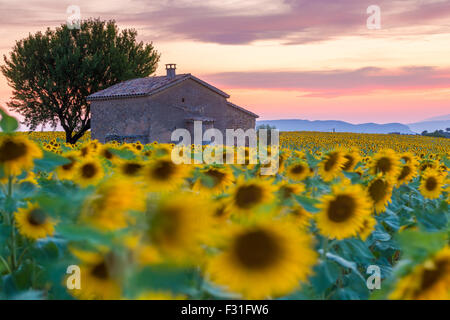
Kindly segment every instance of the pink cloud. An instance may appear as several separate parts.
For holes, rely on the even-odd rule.
[[[302,96],[326,98],[341,96],[361,95],[379,90],[399,91],[406,90],[421,90],[449,88],[450,84],[450,70],[431,67],[423,66],[419,67],[406,67],[392,70],[373,67],[369,67],[353,70],[312,71],[272,72],[231,72],[211,74],[204,77],[209,81],[225,88],[229,88],[297,91],[302,92]]]
[[[203,5],[189,6],[181,5],[175,1],[158,9],[145,11],[137,15],[131,15],[127,18],[145,25],[150,21],[154,22],[148,28],[160,30],[167,36],[178,37],[205,42],[211,42],[225,44],[247,44],[257,40],[271,40],[276,39],[287,44],[301,44],[328,40],[341,36],[367,33],[366,22],[368,16],[366,12],[367,7],[374,4],[371,0],[314,0],[287,0],[283,2],[289,9],[282,12],[255,14],[244,14],[237,10],[226,10],[212,6]],[[445,1],[430,3],[424,3],[413,0],[394,1],[390,0],[378,0],[376,4],[381,7],[383,29],[391,29],[423,25],[433,25],[441,28],[439,32],[449,32],[448,24],[443,22],[450,17],[450,1]]]
[[[278,40],[286,44],[301,44],[328,40],[338,37],[366,33],[367,6],[374,4],[372,0],[285,0],[281,9],[274,12],[263,10],[259,14],[262,5],[254,4],[254,12],[242,12],[239,6],[225,8],[209,1],[190,3],[176,0],[150,3],[146,0],[124,1],[123,10],[111,9],[108,5],[91,7],[95,1],[80,0],[78,4],[82,9],[83,17],[101,17],[105,19],[115,19],[119,22],[138,26],[152,33],[152,40],[166,40],[187,39],[224,44],[247,44],[259,40]],[[415,0],[377,0],[376,4],[381,7],[383,29],[390,29],[424,25],[437,27],[436,32],[449,32],[448,20],[450,16],[450,1],[431,2],[427,3]],[[65,11],[67,4],[50,0],[43,0],[37,4],[26,0],[20,2],[0,3],[2,18],[0,24],[2,28],[33,26],[46,26],[64,23],[66,16]],[[127,2],[132,7],[139,6],[139,10],[128,10]],[[424,33],[429,32],[423,28]],[[382,36],[379,32],[376,36]]]

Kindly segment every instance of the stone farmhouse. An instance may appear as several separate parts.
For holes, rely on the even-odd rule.
[[[156,76],[125,81],[93,94],[86,98],[91,104],[91,137],[102,142],[114,140],[121,142],[133,142],[138,141],[145,143],[156,141],[163,143],[171,143],[171,133],[176,129],[185,128],[193,134],[193,121],[202,121],[203,130],[214,127],[220,130],[225,137],[225,129],[244,129],[255,128],[255,120],[259,116],[228,101],[228,94],[190,74],[176,74],[176,64],[166,64],[167,76]]]

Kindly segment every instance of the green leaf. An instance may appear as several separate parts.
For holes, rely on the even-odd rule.
[[[294,195],[295,199],[302,205],[304,209],[312,213],[318,212],[320,210],[314,205],[316,205],[321,202],[315,199],[314,199],[299,195]]]
[[[7,243],[7,240],[11,234],[11,226],[9,225],[0,224],[0,243],[3,244]],[[1,255],[8,250],[7,246],[3,245],[1,246],[0,247],[0,255]]]
[[[333,299],[344,300],[359,300],[361,299],[358,293],[353,290],[346,288],[339,288],[333,296]]]
[[[19,293],[12,296],[11,299],[12,300],[44,300],[44,292],[30,289],[30,290],[19,292]]]
[[[31,251],[32,256],[36,259],[41,262],[50,261],[54,261],[60,257],[61,250],[67,249],[66,245],[66,241],[62,239],[58,239],[53,237],[48,237],[50,238],[40,239],[35,245],[35,247]]]
[[[391,237],[384,229],[384,227],[382,231],[381,227],[377,226],[375,231],[373,232],[371,236],[374,241],[388,241],[392,238]]]
[[[447,241],[447,234],[444,232],[424,232],[412,230],[407,230],[397,235],[396,238],[403,250],[403,257],[412,259],[417,262],[423,260],[432,254],[444,247]]]
[[[447,168],[450,168],[450,159],[448,158],[444,158],[443,160],[445,165],[446,165]]]
[[[0,121],[0,127],[4,133],[12,133],[18,129],[18,124],[17,120],[13,117],[9,116],[1,107],[0,110],[0,114],[2,117]]]
[[[366,280],[365,279],[358,270],[357,268],[357,264],[354,262],[349,261],[337,255],[336,255],[329,252],[327,254],[326,252],[326,257],[331,260],[334,261],[340,265],[351,270],[365,283]],[[318,250],[321,251],[323,250]]]
[[[168,290],[174,292],[186,292],[192,285],[191,281],[199,278],[195,270],[178,268],[171,266],[151,266],[134,273],[127,282],[129,294],[133,296],[137,295],[142,292],[150,290]]]
[[[341,246],[345,255],[345,257],[349,258],[352,257],[358,262],[368,262],[374,259],[375,258],[371,251],[370,250],[364,242],[358,239],[348,239],[341,242]]]
[[[314,268],[314,276],[310,279],[310,283],[311,283],[316,293],[320,294],[335,284],[341,272],[339,265],[332,261],[326,260],[321,263]]]
[[[17,287],[12,276],[12,274],[8,274],[0,278],[0,292],[6,296],[6,297],[11,296],[17,293]]]
[[[447,224],[446,212],[438,210],[430,206],[425,207],[427,208],[421,209],[415,209],[415,213],[417,220],[423,228],[427,231],[433,232],[438,231],[444,229]]]
[[[346,177],[351,180],[352,183],[356,183],[360,181],[361,179],[360,175],[358,173],[354,172],[343,172],[345,177]]]
[[[400,220],[398,216],[393,212],[389,209],[388,210],[387,208],[382,221],[385,223],[391,228],[396,231],[400,228]]]
[[[136,158],[136,154],[131,151],[132,150],[122,149],[109,149],[110,152],[120,158],[127,160],[131,160]]]
[[[70,163],[70,160],[64,157],[52,152],[46,151],[44,151],[44,155],[43,158],[34,160],[35,165],[35,169],[39,171],[49,172],[53,171],[56,167]]]
[[[206,281],[202,288],[202,291],[206,292],[213,297],[217,299],[225,300],[226,299],[239,299],[242,297],[238,294],[228,292],[224,290],[220,287],[214,285],[214,284],[207,282]]]
[[[28,198],[32,196],[36,193],[37,189],[36,185],[30,182],[23,182],[16,186],[15,185],[14,194],[14,198],[18,200]]]
[[[12,275],[13,280],[15,285],[18,290],[28,290],[32,285],[32,280],[34,285],[43,285],[45,281],[41,276],[42,267],[33,262],[29,260],[25,260],[20,266],[18,270],[15,271]]]
[[[84,241],[88,241],[93,244],[102,245],[113,247],[114,246],[112,234],[106,233],[102,233],[91,227],[86,227],[78,225],[57,225],[56,229],[61,236],[68,241],[76,241],[80,242]]]

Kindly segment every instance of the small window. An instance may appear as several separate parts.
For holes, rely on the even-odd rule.
[[[182,98],[182,102],[184,103],[185,102],[185,98]]]

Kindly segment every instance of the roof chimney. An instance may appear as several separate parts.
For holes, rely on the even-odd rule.
[[[175,78],[176,74],[176,64],[166,64],[167,77],[170,78]]]

